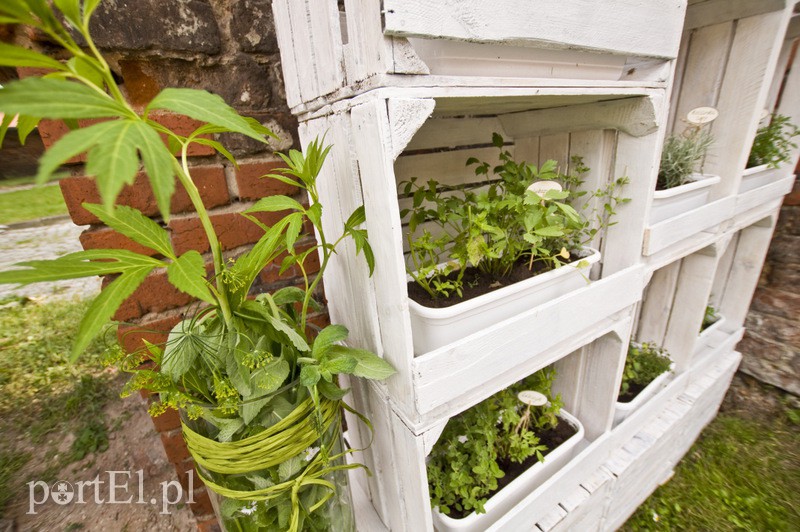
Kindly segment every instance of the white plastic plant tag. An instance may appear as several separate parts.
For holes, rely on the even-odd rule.
[[[531,406],[542,406],[546,405],[548,401],[547,397],[543,394],[539,392],[531,390],[525,390],[518,393],[518,399],[522,402]]]
[[[687,115],[687,121],[696,125],[700,125],[708,123],[716,119],[719,115],[719,111],[712,107],[699,107],[691,110]]]
[[[538,181],[531,184],[527,189],[543,197],[547,192],[551,190],[562,191],[563,189],[562,185],[555,181]]]

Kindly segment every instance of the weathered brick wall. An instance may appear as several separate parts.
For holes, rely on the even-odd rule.
[[[744,356],[739,370],[800,397],[800,328],[797,321],[800,316],[800,219],[800,181],[796,181],[794,189],[784,200],[779,219],[757,289],[745,324],[747,331],[744,338],[737,348]],[[800,172],[799,164],[796,172]]]
[[[135,106],[144,106],[164,87],[183,87],[204,89],[219,95],[245,115],[256,118],[280,137],[267,146],[237,135],[223,135],[219,139],[240,160],[238,169],[206,146],[192,146],[192,173],[227,256],[240,255],[262,235],[261,229],[238,214],[262,196],[285,193],[305,202],[294,188],[273,180],[259,178],[279,166],[280,160],[272,150],[285,150],[296,145],[296,122],[286,106],[270,0],[188,0],[165,2],[158,0],[105,0],[94,17],[92,27],[94,39],[118,76],[122,89]],[[156,272],[122,305],[115,318],[125,323],[120,328],[120,342],[130,351],[140,346],[142,337],[155,342],[166,340],[166,332],[186,314],[196,311],[190,297],[171,287],[164,272]],[[84,202],[100,202],[93,180],[83,175],[82,158],[77,157],[70,168],[73,176],[60,182],[70,215],[76,224],[91,226],[80,238],[84,249],[123,248],[146,253],[154,253],[102,224],[80,205]],[[207,269],[212,269],[208,243],[188,198],[179,188],[171,204],[172,217],[166,225],[178,254],[193,248],[206,254]],[[181,435],[177,413],[168,412],[153,421],[184,488],[193,465]],[[151,217],[158,217],[155,200],[144,174],[139,175],[134,185],[124,188],[118,202],[138,208]],[[216,525],[207,492],[196,480],[193,509],[201,529],[210,529]],[[299,282],[297,270],[291,270],[279,278],[277,264],[264,270],[254,290],[260,292]],[[45,147],[49,147],[68,131],[62,122],[43,121],[39,129]],[[154,118],[176,131],[190,133],[197,125],[193,120],[163,112]],[[33,41],[33,45],[57,53],[41,36],[18,27],[9,39]],[[269,213],[260,218],[270,225],[279,214]],[[19,77],[39,74],[33,69],[19,69]],[[311,245],[309,238],[300,245]]]

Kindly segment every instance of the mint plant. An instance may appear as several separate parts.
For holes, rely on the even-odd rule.
[[[103,203],[83,205],[108,226],[153,251],[155,256],[115,249],[81,251],[52,260],[23,262],[18,269],[0,272],[0,283],[22,284],[99,275],[116,276],[96,298],[81,321],[71,357],[75,359],[110,320],[121,303],[155,270],[164,269],[171,285],[201,301],[201,309],[174,327],[165,346],[148,344],[146,349],[129,355],[114,347],[107,358],[133,374],[124,393],[143,388],[160,394],[161,400],[150,409],[155,416],[170,407],[182,411],[184,436],[206,485],[222,497],[223,521],[229,529],[342,530],[352,528],[341,512],[325,510],[329,497],[343,495],[335,479],[345,469],[360,466],[343,464],[346,451],[339,447],[342,400],[347,391],[338,385],[338,374],[374,379],[387,379],[395,370],[374,353],[347,346],[348,329],[336,324],[319,329],[308,322],[309,311],[320,307],[313,297],[331,259],[345,239],[352,239],[372,270],[375,264],[363,225],[364,207],[355,210],[334,239],[323,229],[317,179],[329,150],[318,140],[309,144],[304,153],[294,150],[282,156],[287,168],[266,177],[294,186],[308,195],[309,207],[288,196],[271,196],[257,201],[244,214],[265,232],[252,249],[235,259],[226,259],[192,176],[187,152],[192,144],[208,145],[236,165],[235,160],[220,142],[207,136],[234,132],[263,142],[273,133],[253,119],[242,117],[219,97],[201,90],[165,88],[142,110],[135,109],[123,95],[107,62],[96,48],[89,31],[90,19],[100,0],[55,0],[52,6],[43,0],[5,0],[0,6],[0,23],[25,24],[48,35],[69,58],[62,62],[18,46],[0,43],[0,66],[50,68],[47,76],[13,81],[0,90],[0,112],[4,113],[0,138],[6,133],[12,117],[19,114],[19,133],[22,141],[41,119],[63,119],[73,128],[42,157],[36,180],[44,183],[59,165],[78,154],[87,153],[86,173],[95,177]],[[124,185],[132,183],[140,166],[144,166],[164,223],[167,219],[176,179],[189,196],[210,245],[214,273],[207,277],[204,259],[197,251],[174,252],[167,229],[137,210],[114,202]],[[249,299],[250,288],[261,270],[282,256],[281,272],[296,264],[303,278],[302,287],[290,287]],[[198,120],[203,124],[187,136],[178,134],[152,119],[155,110],[167,110]],[[319,242],[305,251],[295,247],[305,223],[312,224]],[[285,215],[270,227],[259,222],[251,214],[276,211]],[[318,252],[321,264],[316,277],[306,270],[309,254]],[[97,119],[101,122],[78,129],[77,119]]]
[[[701,126],[694,126],[686,129],[682,135],[673,135],[667,138],[662,149],[660,166],[657,181],[657,189],[663,190],[690,183],[692,173],[702,170],[702,164],[710,148],[714,142],[712,134],[707,130],[703,130]]]
[[[701,332],[709,327],[721,319],[721,317],[715,307],[711,305],[707,305],[706,309],[705,309],[700,331]]]
[[[466,166],[473,166],[476,176],[488,178],[485,190],[443,186],[432,179],[421,185],[416,178],[400,183],[401,195],[412,198],[412,206],[400,212],[402,217],[408,217],[409,274],[432,298],[461,296],[465,271],[469,266],[498,278],[506,277],[517,263],[524,260],[531,270],[537,263],[549,268],[557,268],[573,259],[582,246],[593,239],[599,231],[609,226],[618,205],[629,200],[621,196],[621,190],[628,181],[628,177],[621,177],[592,194],[604,201],[603,210],[590,221],[569,203],[586,193],[578,190],[588,169],[579,158],[573,158],[574,174],[568,175],[560,174],[555,161],[547,161],[541,167],[514,160],[508,150],[504,149],[504,138],[495,132],[492,142],[500,151],[501,164],[493,168],[486,162],[473,158],[467,159]],[[534,184],[541,181],[556,182],[541,189]],[[421,233],[415,236],[421,226]]]
[[[773,113],[768,124],[758,129],[748,159],[747,168],[766,164],[772,168],[776,168],[782,163],[789,161],[792,149],[798,148],[792,139],[800,134],[800,128],[791,122],[789,116]]]
[[[647,342],[639,343],[631,341],[629,344],[627,357],[625,363],[619,395],[620,399],[631,394],[631,385],[637,385],[640,389],[644,387],[664,372],[670,371],[671,360],[667,351],[654,343]]]
[[[472,512],[482,513],[489,496],[498,489],[498,480],[506,475],[501,466],[510,463],[521,463],[534,455],[540,462],[548,449],[540,443],[540,433],[555,428],[562,405],[561,396],[552,397],[552,385],[556,374],[554,369],[546,368],[498,393],[451,419],[430,454],[427,469],[432,506],[445,514],[454,514],[462,517]],[[516,395],[523,390],[535,390],[551,399],[545,406],[534,407],[521,403]]]

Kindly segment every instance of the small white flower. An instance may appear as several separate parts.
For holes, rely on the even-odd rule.
[[[239,512],[245,515],[249,515],[253,514],[256,510],[257,501],[253,501],[251,505],[248,507],[244,507],[240,508]]]
[[[465,435],[462,435],[458,436],[458,441],[463,444],[467,442],[468,440],[467,436]]]
[[[319,451],[319,447],[311,447],[305,450],[306,454],[305,459],[308,463],[309,462],[314,458]]]
[[[660,520],[660,515],[658,514],[654,511],[653,514],[653,521],[655,522],[659,522]]]

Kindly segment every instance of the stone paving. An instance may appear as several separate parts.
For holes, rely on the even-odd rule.
[[[9,269],[16,263],[29,260],[52,259],[76,251],[83,250],[79,241],[79,236],[85,227],[76,226],[70,221],[66,221],[38,227],[12,228],[0,226],[0,271]],[[68,299],[94,297],[100,290],[101,282],[99,276],[87,278],[45,283],[38,283],[25,286],[7,285],[0,285],[0,302],[12,296],[26,297],[34,299],[55,298]]]

